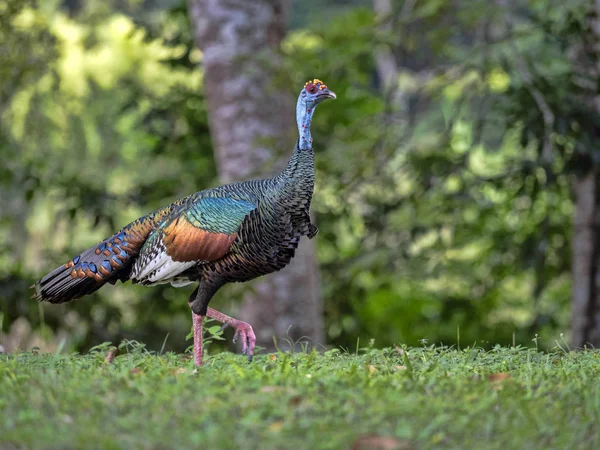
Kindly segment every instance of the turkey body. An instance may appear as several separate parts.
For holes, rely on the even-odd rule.
[[[320,80],[314,80],[305,84],[298,98],[296,112],[299,135],[293,154],[285,169],[273,178],[234,183],[201,191],[184,198],[128,224],[111,237],[88,249],[46,275],[34,285],[36,299],[53,303],[64,303],[94,292],[105,284],[129,281],[147,286],[168,283],[178,287],[193,283],[199,283],[188,301],[193,314],[194,326],[194,356],[197,365],[202,364],[202,320],[207,316],[236,327],[236,333],[246,337],[243,350],[252,358],[255,339],[251,326],[209,308],[208,303],[221,286],[230,282],[242,282],[283,269],[291,260],[302,236],[314,237],[318,230],[310,221],[309,211],[314,187],[314,158],[310,126],[315,107],[326,98],[337,98]]]
[[[170,283],[177,287],[199,281],[201,297],[190,303],[195,314],[205,313],[209,298],[225,283],[246,281],[284,268],[291,260],[302,236],[313,237],[318,229],[310,222],[309,210],[314,187],[314,155],[312,151],[302,150],[296,145],[293,155],[284,172],[273,178],[234,183],[201,191],[177,201],[127,225],[110,238],[89,249],[44,277],[36,286],[38,299],[58,303],[73,300],[96,290],[106,282],[127,281],[149,286],[157,284]]]

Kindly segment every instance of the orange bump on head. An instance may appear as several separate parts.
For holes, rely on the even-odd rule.
[[[305,83],[305,86],[309,84],[315,84],[313,85],[319,84],[324,85],[324,84],[321,80],[317,79],[312,79],[314,80],[310,80]]]
[[[306,91],[312,94],[315,94],[318,90],[322,90],[327,89],[327,86],[320,80],[315,78],[315,79],[309,81],[305,83],[305,87]]]

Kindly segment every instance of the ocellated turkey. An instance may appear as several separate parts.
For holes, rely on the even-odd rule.
[[[323,100],[337,97],[319,80],[315,79],[306,83],[297,100],[296,113],[299,136],[292,156],[284,170],[273,178],[234,183],[201,191],[184,198],[128,224],[114,235],[85,251],[49,273],[34,285],[36,299],[53,303],[68,302],[94,292],[107,283],[130,281],[144,285],[168,283],[178,287],[193,283],[199,284],[188,300],[192,312],[194,337],[194,358],[197,365],[202,365],[202,324],[206,315],[236,329],[235,338],[242,337],[243,351],[252,360],[256,338],[251,326],[208,307],[209,302],[220,287],[229,282],[243,282],[284,268],[291,260],[302,236],[313,238],[318,230],[310,221],[309,211],[314,187],[314,157],[310,127],[315,108]]]

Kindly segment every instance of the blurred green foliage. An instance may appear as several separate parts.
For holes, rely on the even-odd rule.
[[[330,0],[326,20],[310,20],[309,8],[293,6],[292,29],[285,42],[283,73],[293,93],[309,78],[320,77],[337,93],[339,99],[321,110],[314,124],[317,159],[317,183],[314,207],[321,232],[317,240],[329,343],[353,347],[358,339],[375,339],[378,345],[425,340],[446,343],[526,343],[539,332],[548,346],[568,326],[570,293],[570,243],[572,206],[569,184],[576,153],[591,148],[590,112],[580,100],[588,92],[574,82],[581,75],[566,51],[584,30],[590,7],[587,2],[531,1],[514,10],[479,0],[462,5],[436,0],[394,2],[388,31],[364,2],[343,6]],[[158,349],[170,332],[167,348],[182,350],[189,327],[188,291],[171,288],[109,287],[71,305],[39,306],[29,298],[27,286],[48,270],[137,217],[182,196],[217,183],[202,89],[201,53],[193,47],[185,3],[154,4],[150,10],[136,1],[80,4],[69,9],[54,2],[19,0],[0,5],[1,98],[0,109],[1,194],[0,203],[0,325],[6,340],[14,320],[24,315],[47,340],[61,330],[68,332],[70,346],[84,348],[108,340],[136,338]],[[391,90],[383,87],[378,76],[375,54],[389,51],[398,63],[397,84]],[[220,292],[214,304],[238,297],[239,285]],[[553,123],[545,121],[540,95],[554,113]]]
[[[43,317],[29,297],[27,287],[31,281],[72,254],[95,243],[135,218],[216,181],[201,87],[201,73],[196,67],[201,54],[192,48],[186,18],[176,9],[150,30],[133,22],[131,18],[96,3],[97,9],[81,10],[73,18],[64,11],[37,7],[22,1],[20,10],[11,11],[10,26],[24,34],[45,32],[48,39],[31,39],[30,47],[47,43],[53,52],[39,50],[48,60],[35,64],[36,74],[20,82],[3,104],[2,117],[3,155],[7,155],[9,177],[3,177],[3,202],[2,215],[1,304],[6,328],[17,316],[26,315],[36,324],[53,328],[66,327],[74,338],[73,344],[87,346],[102,340],[141,335],[153,343],[163,340],[172,329],[183,346],[188,327],[189,311],[183,318],[184,305],[171,289],[107,288],[92,301],[57,307],[44,307]],[[15,52],[13,65],[18,70],[29,63],[28,51]],[[12,42],[4,42],[2,47],[10,47]]]

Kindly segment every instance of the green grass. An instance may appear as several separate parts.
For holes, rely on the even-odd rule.
[[[240,448],[248,449],[441,448],[529,449],[538,448],[600,448],[600,351],[542,353],[532,349],[499,347],[489,351],[474,349],[461,350],[433,347],[407,349],[365,349],[356,355],[334,350],[321,354],[287,353],[259,356],[251,364],[241,355],[222,353],[208,358],[204,367],[195,371],[188,358],[173,354],[154,356],[135,344],[111,364],[105,363],[106,346],[85,355],[39,355],[27,353],[0,356],[0,448],[113,448],[117,449]]]

